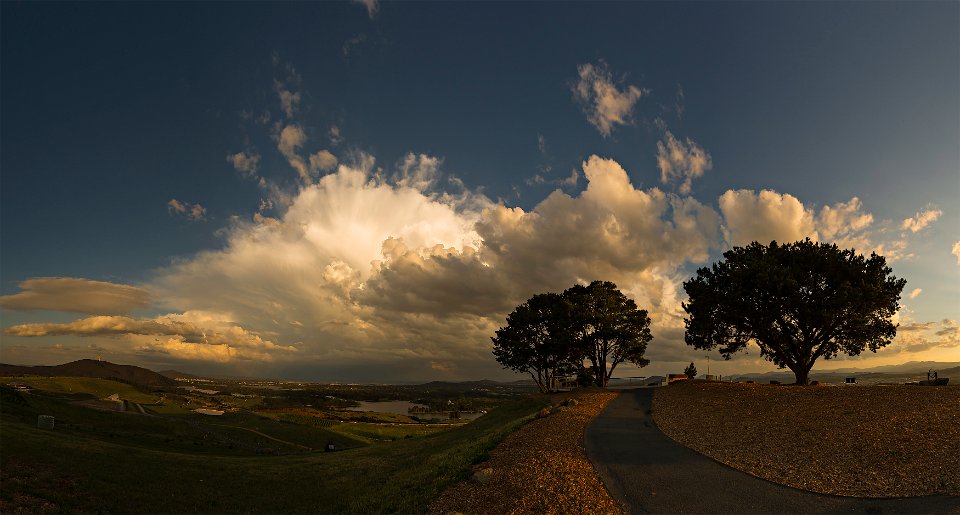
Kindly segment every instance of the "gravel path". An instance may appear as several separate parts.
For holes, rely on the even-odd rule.
[[[515,513],[546,514],[580,514],[623,513],[618,505],[609,495],[591,463],[586,459],[583,446],[583,437],[586,426],[618,393],[605,391],[601,392],[581,392],[554,397],[554,404],[561,404],[568,398],[575,399],[575,405],[556,406],[549,415],[535,419],[510,435],[490,453],[490,460],[475,466],[474,478],[457,484],[442,493],[429,509],[434,514],[459,513],[471,514],[476,513],[498,514]]]
[[[788,486],[826,494],[863,497],[901,497],[939,494],[960,495],[960,387],[876,386],[786,386],[685,381],[657,390],[653,402],[655,424],[669,437],[716,460],[753,475]]]
[[[960,513],[960,498],[944,496],[900,499],[864,499],[821,495],[779,485],[756,478],[710,459],[670,439],[659,430],[652,416],[655,411],[653,400],[654,388],[625,391],[589,424],[586,434],[586,451],[612,494],[631,513],[895,513]]]

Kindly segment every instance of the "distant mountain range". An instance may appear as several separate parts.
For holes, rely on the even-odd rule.
[[[121,365],[108,362],[89,359],[83,359],[76,361],[56,366],[23,366],[4,364],[0,364],[0,375],[21,375],[87,377],[116,380],[138,386],[153,388],[176,387],[177,384],[175,380],[148,369],[131,365]]]
[[[926,373],[930,370],[936,371],[939,378],[952,378],[951,383],[960,383],[960,362],[911,361],[907,363],[866,368],[849,367],[827,370],[811,370],[810,380],[828,383],[843,383],[846,377],[856,377],[858,383],[873,384],[884,382],[898,383],[926,378]],[[776,371],[764,372],[723,374],[722,380],[767,382],[772,380],[784,383],[794,383],[795,375],[790,371],[786,369]],[[667,380],[661,376],[629,377],[611,378],[610,386],[617,386],[627,384],[643,384]],[[701,374],[697,376],[702,379],[705,375]]]
[[[865,369],[852,367],[827,370],[823,370],[822,373],[882,373],[911,374],[926,373],[929,369],[938,370],[942,370],[960,367],[960,362],[911,361],[903,364],[879,366]]]
[[[960,362],[933,362],[925,361],[866,368],[845,368],[826,370],[812,370],[809,379],[824,382],[843,382],[846,377],[855,377],[860,382],[874,383],[887,381],[896,382],[907,379],[924,379],[929,370],[936,371],[941,378],[953,378],[951,382],[960,382]],[[787,370],[762,373],[734,374],[730,376],[733,380],[750,380],[761,381],[776,380],[784,382],[793,382],[795,377],[793,373]]]

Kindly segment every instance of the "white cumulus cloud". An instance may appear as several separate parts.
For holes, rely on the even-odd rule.
[[[960,323],[951,319],[943,319],[936,322],[915,322],[911,320],[902,321],[897,329],[897,333],[892,350],[909,353],[926,351],[934,348],[955,349],[960,349]]]
[[[657,158],[658,167],[661,173],[661,182],[665,184],[676,181],[680,183],[679,190],[680,194],[689,194],[691,190],[691,184],[693,179],[703,176],[704,172],[712,169],[712,159],[709,153],[689,138],[685,142],[677,139],[670,131],[665,131],[664,137],[662,141],[657,142],[658,153]]]
[[[862,204],[859,198],[853,197],[850,201],[832,206],[827,205],[822,208],[817,218],[817,226],[822,237],[831,240],[866,228],[873,223],[873,215],[862,211]]]
[[[923,229],[938,219],[942,215],[942,211],[934,208],[935,209],[928,209],[923,211],[917,212],[915,216],[904,219],[901,225],[901,228],[915,233]]]
[[[314,184],[302,187],[285,211],[270,223],[237,223],[229,231],[225,249],[201,253],[166,269],[150,284],[171,311],[225,313],[281,345],[302,341],[294,361],[315,363],[334,374],[366,366],[372,378],[388,369],[405,369],[414,377],[439,377],[435,363],[444,362],[443,373],[455,377],[497,374],[498,367],[491,357],[489,338],[515,305],[537,292],[559,291],[576,283],[600,278],[613,281],[651,313],[657,334],[669,339],[653,355],[684,354],[679,286],[686,274],[679,272],[684,263],[706,261],[709,249],[720,244],[718,213],[693,199],[633,186],[626,171],[615,161],[593,156],[582,164],[587,187],[578,197],[556,191],[530,211],[494,203],[480,195],[437,193],[427,186],[438,182],[440,158],[412,153],[402,159],[388,181],[370,172],[373,164],[343,165]]]
[[[318,179],[300,184],[283,202],[263,203],[250,221],[235,217],[222,232],[224,246],[175,261],[147,281],[156,305],[169,314],[145,320],[92,310],[94,316],[68,323],[22,324],[6,328],[7,336],[82,336],[162,363],[177,359],[230,365],[261,360],[279,374],[358,380],[504,377],[491,356],[490,337],[514,307],[536,293],[557,291],[596,279],[610,280],[650,313],[656,344],[650,346],[647,357],[658,362],[689,362],[696,354],[683,341],[682,285],[692,266],[705,263],[715,250],[756,240],[785,242],[805,238],[872,242],[873,219],[856,198],[815,210],[791,195],[771,191],[731,190],[719,197],[719,211],[689,196],[635,186],[627,171],[616,161],[592,155],[570,174],[569,183],[583,177],[585,188],[575,195],[558,188],[530,210],[492,201],[444,173],[441,157],[410,152],[386,170],[377,166],[373,157],[359,152]],[[278,149],[289,159],[300,158],[307,135],[294,123],[276,133]],[[443,183],[453,187],[454,193],[441,190]],[[315,159],[308,167],[323,168]]]
[[[182,202],[176,199],[172,199],[167,203],[168,211],[172,214],[184,215],[189,221],[197,221],[205,219],[206,213],[207,212],[206,208],[199,204],[192,204],[188,202]]]
[[[719,205],[724,221],[723,232],[728,243],[733,246],[744,246],[755,240],[765,245],[775,240],[779,242],[792,242],[816,236],[813,213],[805,207],[800,200],[789,194],[782,194],[769,190],[761,190],[758,194],[750,190],[729,190],[719,197]]]
[[[300,148],[303,146],[307,139],[306,134],[300,125],[296,124],[291,124],[282,128],[275,138],[277,145],[277,149],[290,165],[298,174],[304,184],[310,184],[312,181],[310,168],[307,163],[299,153]]]
[[[292,92],[282,88],[278,88],[278,96],[281,103],[281,108],[288,118],[294,116],[298,109],[301,98],[301,94],[298,92]]]
[[[226,160],[231,163],[235,170],[245,177],[255,178],[259,169],[259,165],[261,157],[258,153],[251,151],[242,151],[227,156]]]
[[[628,125],[632,123],[632,112],[637,101],[648,92],[630,84],[622,89],[618,88],[606,63],[601,61],[595,65],[590,63],[578,65],[578,79],[573,88],[574,96],[580,103],[589,122],[594,125],[604,137],[609,137],[615,125]]]
[[[872,214],[865,211],[859,197],[852,197],[849,201],[823,206],[818,210],[811,206],[807,206],[794,196],[764,189],[758,193],[751,190],[728,190],[719,199],[720,210],[723,215],[723,233],[728,246],[742,246],[754,241],[766,244],[774,240],[783,244],[808,238],[812,240],[836,244],[840,247],[854,249],[865,256],[873,252],[884,256],[890,262],[914,257],[908,236],[898,233],[890,220],[877,224]]]
[[[394,177],[394,183],[401,187],[408,187],[422,191],[427,191],[432,187],[438,178],[440,166],[442,165],[442,159],[424,154],[415,154],[411,152],[406,155],[397,165],[398,170]]]
[[[871,230],[874,223],[874,218],[872,214],[864,211],[862,203],[858,197],[854,197],[846,202],[838,202],[832,206],[826,205],[822,207],[816,217],[817,240],[835,243],[842,248],[853,248],[862,253],[867,253],[881,250],[882,243],[878,245],[872,241],[873,236]],[[886,244],[886,249],[900,248],[900,242],[891,242]],[[893,252],[888,252],[890,258],[897,258],[900,254]]]
[[[310,169],[312,172],[323,171],[331,171],[338,163],[338,159],[332,153],[327,150],[322,150],[310,155],[309,161],[310,165]]]

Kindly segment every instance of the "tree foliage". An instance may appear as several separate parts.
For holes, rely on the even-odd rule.
[[[724,259],[709,268],[699,268],[696,276],[683,284],[689,300],[683,307],[687,314],[685,342],[698,349],[718,349],[726,360],[753,341],[759,346],[761,356],[782,368],[788,368],[795,373],[797,384],[807,384],[810,369],[818,358],[830,359],[842,352],[854,356],[866,349],[874,351],[889,344],[896,335],[896,326],[890,320],[898,309],[900,294],[906,282],[893,276],[883,257],[872,253],[868,259],[852,250],[842,250],[835,246],[808,240],[780,245],[774,242],[767,246],[754,242],[745,247],[736,247],[724,253]]]
[[[504,368],[530,374],[543,392],[548,391],[555,379],[576,373],[578,382],[590,382],[605,387],[618,363],[628,361],[643,367],[650,362],[642,357],[652,336],[649,329],[650,321],[645,310],[639,310],[634,302],[621,293],[612,282],[595,281],[587,286],[577,285],[560,294],[537,294],[516,308],[507,318],[507,325],[498,329],[492,339],[494,356]],[[584,361],[590,361],[589,369],[584,369]]]
[[[571,309],[569,304],[560,294],[548,293],[535,295],[515,309],[507,318],[507,325],[497,330],[492,340],[494,345],[493,353],[497,361],[506,368],[523,373],[529,373],[537,384],[541,392],[548,392],[555,379],[575,372],[579,366],[576,353],[572,352],[573,344],[568,326]]]
[[[571,325],[575,340],[574,344],[583,358],[589,361],[598,386],[605,387],[617,365],[624,362],[630,362],[642,367],[650,363],[643,357],[648,343],[652,338],[647,310],[640,310],[632,299],[627,298],[611,281],[594,281],[588,286],[576,285],[566,290],[563,295],[570,303],[575,313]]]
[[[694,379],[696,376],[698,372],[693,362],[692,362],[684,369],[684,374],[686,374],[689,379]]]

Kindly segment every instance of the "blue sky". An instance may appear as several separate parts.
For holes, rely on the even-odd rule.
[[[899,341],[879,353],[817,366],[866,366],[921,359],[960,361],[960,219],[955,200],[960,194],[960,40],[956,2],[678,3],[364,3],[54,4],[2,3],[0,234],[3,362],[51,363],[98,355],[113,361],[200,371],[322,379],[389,380],[507,378],[489,355],[489,338],[512,307],[536,292],[561,290],[580,280],[611,279],[652,313],[655,337],[644,374],[671,371],[703,355],[682,344],[682,281],[730,247],[753,239],[809,237],[886,255],[897,276],[906,278]],[[753,352],[718,366],[731,372],[768,369]]]

